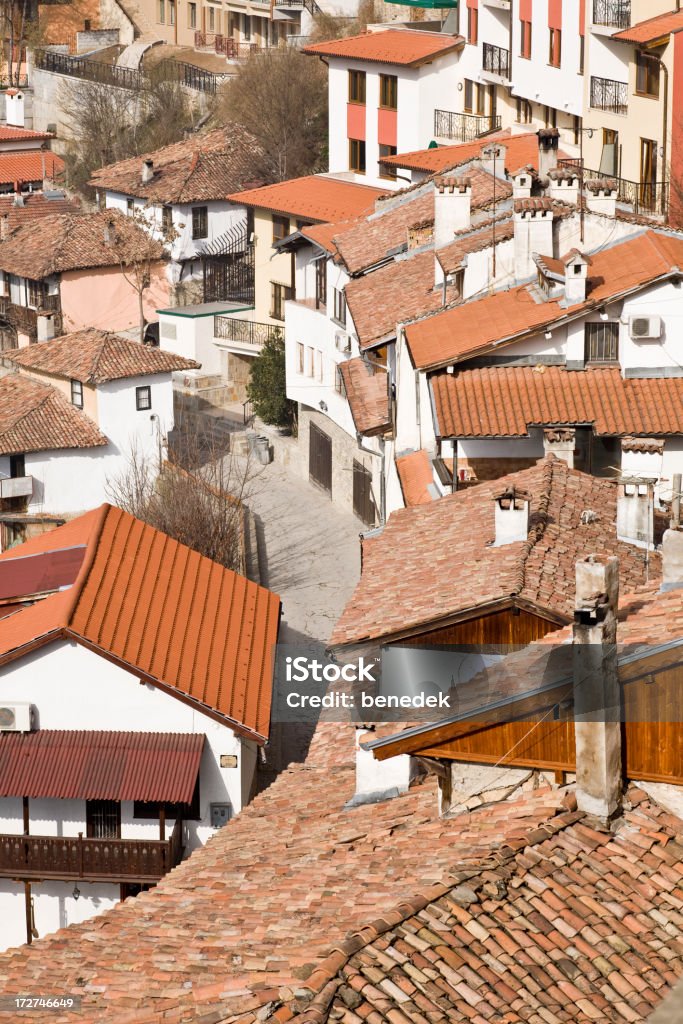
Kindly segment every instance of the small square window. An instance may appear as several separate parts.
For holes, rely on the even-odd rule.
[[[136,409],[139,411],[143,411],[151,409],[151,386],[141,386],[136,388]]]
[[[211,820],[211,827],[216,829],[225,825],[232,817],[232,807],[230,803],[212,803],[210,806]]]
[[[84,404],[83,395],[83,386],[81,382],[72,378],[71,383],[71,403],[78,408],[82,409]]]

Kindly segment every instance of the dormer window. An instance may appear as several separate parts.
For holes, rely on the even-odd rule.
[[[71,401],[74,406],[80,409],[83,409],[84,402],[83,395],[83,385],[79,380],[73,379],[71,381]]]

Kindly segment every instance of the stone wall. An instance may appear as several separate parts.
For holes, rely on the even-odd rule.
[[[87,89],[94,87],[96,83],[33,68],[31,80],[33,87],[33,129],[37,131],[46,131],[49,125],[56,126],[57,138],[52,141],[52,149],[58,153],[63,153],[69,141],[73,140],[73,132],[70,118],[64,107],[68,100],[68,91],[71,84],[77,85],[87,96]],[[134,118],[139,96],[134,90],[118,89],[130,102],[131,120]],[[118,87],[108,86],[110,90]]]
[[[85,54],[99,49],[119,45],[119,28],[107,28],[109,29],[80,31],[76,33],[76,52],[79,54]]]

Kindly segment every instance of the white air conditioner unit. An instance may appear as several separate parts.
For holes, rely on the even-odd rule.
[[[345,353],[349,353],[351,350],[351,339],[349,335],[344,332],[335,332],[335,345],[338,351]]]
[[[32,731],[33,725],[33,712],[32,705],[28,703],[16,703],[10,704],[0,705],[0,732],[28,732]]]
[[[662,332],[662,321],[660,316],[654,315],[650,316],[631,316],[629,319],[630,335],[632,339],[637,340],[660,339]]]

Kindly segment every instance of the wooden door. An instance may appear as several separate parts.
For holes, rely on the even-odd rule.
[[[372,492],[372,473],[360,463],[354,460],[353,465],[353,510],[366,526],[374,526],[376,522],[376,508]]]
[[[309,433],[309,479],[331,494],[332,490],[332,445],[331,438],[312,422]]]

